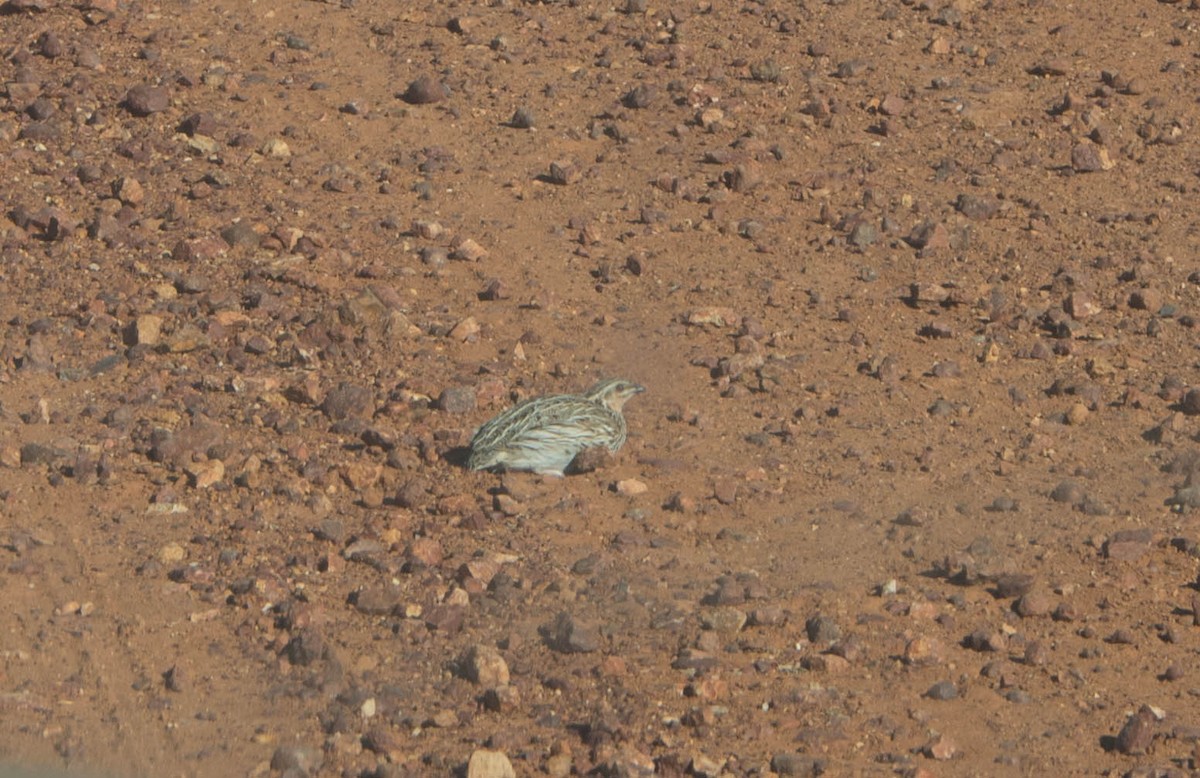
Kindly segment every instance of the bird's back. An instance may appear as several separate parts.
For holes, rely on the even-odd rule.
[[[468,467],[478,470],[503,465],[511,469],[562,470],[580,450],[601,445],[615,452],[626,440],[626,425],[623,416],[596,402],[577,395],[557,395],[523,401],[484,424],[473,436]]]

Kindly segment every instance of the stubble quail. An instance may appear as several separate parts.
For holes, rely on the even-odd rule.
[[[550,395],[524,401],[503,412],[483,425],[473,436],[467,466],[473,470],[525,470],[547,475],[561,476],[576,455],[587,448],[603,447],[615,454],[626,441],[627,428],[622,412],[625,403],[633,396],[644,391],[643,386],[624,379],[611,379],[598,383],[581,395]]]

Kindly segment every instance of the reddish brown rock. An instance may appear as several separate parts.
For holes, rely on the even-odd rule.
[[[133,87],[126,93],[123,104],[128,111],[136,116],[143,117],[166,110],[170,104],[170,95],[166,88],[162,86],[146,84]]]

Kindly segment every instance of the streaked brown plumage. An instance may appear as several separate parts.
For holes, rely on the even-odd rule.
[[[467,466],[472,469],[528,470],[544,474],[561,475],[577,454],[584,449],[602,446],[614,453],[625,443],[627,428],[622,413],[623,406],[631,397],[644,391],[644,387],[623,379],[610,379],[597,384],[582,395],[550,395],[523,401],[488,421],[473,436]]]

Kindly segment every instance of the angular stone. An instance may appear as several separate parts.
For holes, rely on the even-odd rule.
[[[1104,544],[1103,550],[1106,558],[1122,561],[1131,562],[1137,560],[1151,548],[1154,540],[1153,531],[1147,528],[1120,530],[1113,533]]]
[[[551,627],[549,643],[551,648],[562,653],[589,653],[598,650],[600,646],[600,634],[594,627],[581,623],[571,614],[564,612],[559,615]]]
[[[1156,733],[1156,717],[1153,710],[1148,705],[1142,705],[1140,709],[1129,717],[1117,736],[1115,742],[1116,750],[1123,754],[1130,755],[1138,755],[1145,754],[1152,743]]]
[[[144,314],[137,317],[129,330],[130,338],[135,345],[155,346],[159,343],[163,322],[162,317],[152,314]]]
[[[1110,159],[1107,149],[1093,143],[1085,141],[1074,146],[1071,151],[1071,165],[1074,170],[1081,173],[1106,171],[1112,169],[1116,164]]]
[[[1102,310],[1089,293],[1082,291],[1076,291],[1069,294],[1064,302],[1064,311],[1077,320],[1090,317],[1097,314]]]
[[[913,247],[923,251],[931,251],[944,250],[950,248],[950,237],[948,229],[941,223],[927,223],[916,226],[910,234],[907,240]]]
[[[477,262],[488,256],[488,251],[473,239],[467,238],[456,243],[453,250],[450,255],[452,259],[471,262]]]
[[[351,418],[369,418],[375,411],[374,395],[372,391],[368,388],[344,382],[328,392],[322,404],[321,408],[330,420],[339,421]]]
[[[459,664],[461,671],[466,678],[473,683],[487,688],[491,688],[508,685],[510,678],[509,668],[503,657],[496,648],[483,644],[477,644],[470,647],[460,660]]]
[[[990,219],[998,213],[1000,204],[996,198],[989,196],[976,196],[963,193],[959,195],[955,204],[956,209],[969,219],[980,220]]]
[[[580,169],[573,161],[567,160],[551,162],[547,179],[551,183],[562,185],[567,185],[576,182],[580,176]]]
[[[187,464],[184,469],[192,485],[198,489],[206,489],[223,480],[225,469],[224,463],[219,459],[214,459],[201,462]]]
[[[125,176],[117,180],[113,186],[113,192],[115,197],[125,204],[136,207],[144,201],[145,197],[144,189],[138,180],[129,176]]]

